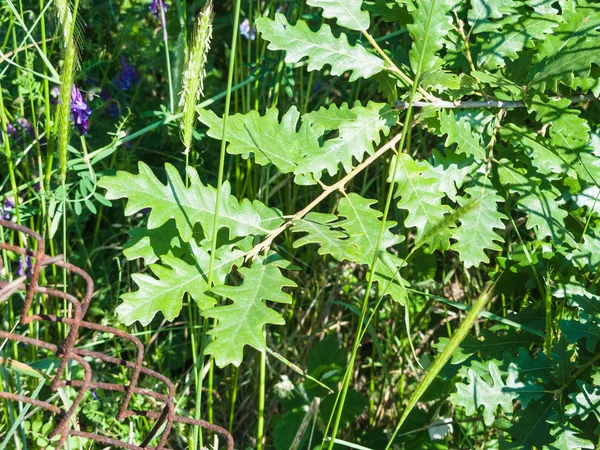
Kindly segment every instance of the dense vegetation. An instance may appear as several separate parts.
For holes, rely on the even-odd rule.
[[[87,320],[124,328],[139,337],[146,347],[147,365],[177,381],[176,413],[217,423],[233,432],[237,449],[422,449],[429,448],[592,449],[600,445],[600,296],[597,291],[600,274],[600,5],[591,0],[226,0],[210,3],[200,0],[3,0],[0,6],[0,203],[2,218],[24,224],[44,235],[50,254],[62,254],[92,275],[98,287]],[[0,390],[49,398],[64,408],[76,393],[68,389],[56,394],[25,369],[47,371],[54,356],[4,340],[0,344]],[[54,448],[46,437],[56,418],[21,403],[2,401],[0,408],[0,450]],[[140,443],[152,425],[143,417],[116,421],[118,395],[97,389],[84,399],[77,426],[134,443]],[[64,339],[66,328],[47,325],[17,326],[23,295],[0,298],[0,327],[54,342]],[[81,334],[77,343],[128,360],[136,349],[113,338]],[[181,426],[168,444],[175,449],[212,447],[209,436]],[[3,251],[2,281],[28,276],[32,260]],[[72,291],[81,290],[81,280],[47,268],[42,281]],[[95,363],[102,380],[127,383],[128,372]],[[61,300],[38,296],[39,310],[69,313]],[[2,242],[25,244],[23,235],[0,228]],[[135,409],[152,409],[152,398],[134,396]],[[103,447],[72,437],[69,448],[83,449]],[[75,362],[67,376],[82,376]]]

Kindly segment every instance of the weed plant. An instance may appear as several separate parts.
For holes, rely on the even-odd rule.
[[[123,327],[143,341],[148,366],[176,381],[176,414],[208,420],[231,430],[238,449],[592,449],[600,446],[600,295],[600,136],[598,127],[600,84],[600,6],[593,0],[171,0],[2,0],[0,7],[0,216],[42,233],[50,255],[59,255],[90,273],[98,286],[86,320]],[[54,355],[9,341],[0,341],[0,390],[68,405],[77,393],[72,389],[51,390],[46,381],[57,363]],[[33,450],[55,448],[47,436],[57,419],[30,404],[0,401],[0,449]],[[116,421],[120,395],[98,389],[89,392],[73,425],[132,443],[141,443],[153,424],[143,417]],[[69,329],[40,322],[18,327],[22,295],[0,298],[0,327],[51,342],[61,342]],[[80,333],[78,344],[128,361],[136,349],[106,335]],[[171,435],[170,448],[196,450],[215,446],[210,435],[181,426]],[[3,251],[1,281],[30,275],[32,260]],[[81,292],[81,281],[56,268],[42,271],[41,283]],[[57,298],[36,297],[36,312],[69,315],[68,306]],[[129,373],[94,362],[99,380],[127,384]],[[21,234],[0,228],[2,242],[32,246]],[[134,395],[132,409],[157,409],[151,398]],[[69,438],[69,449],[104,448],[78,438]],[[65,376],[77,379],[83,370],[74,362]]]

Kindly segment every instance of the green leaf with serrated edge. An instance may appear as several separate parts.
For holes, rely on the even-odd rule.
[[[557,440],[541,448],[543,450],[572,450],[593,449],[597,447],[590,441],[577,436],[581,431],[568,422],[566,422],[559,424],[555,424],[549,433]]]
[[[246,159],[253,155],[256,162],[261,165],[274,164],[281,173],[289,173],[294,171],[301,158],[303,152],[318,151],[320,134],[316,132],[307,123],[303,123],[299,131],[296,131],[300,115],[296,107],[292,106],[284,115],[279,123],[279,111],[275,108],[270,109],[263,117],[256,111],[251,111],[246,114],[236,114],[229,117],[225,139],[229,142],[227,153],[234,155],[240,155]],[[221,139],[223,130],[223,120],[211,111],[207,110],[199,110],[199,120],[209,127],[207,135],[216,139]]]
[[[569,344],[565,337],[561,336],[559,340],[554,343],[551,352],[550,359],[552,366],[551,376],[558,384],[563,385],[569,381],[570,381],[571,375],[576,369],[578,364],[574,360],[575,350]]]
[[[338,39],[333,35],[329,26],[325,24],[316,32],[311,31],[304,21],[298,21],[295,25],[291,25],[283,14],[277,13],[274,21],[265,17],[261,17],[256,20],[257,29],[265,40],[270,42],[268,46],[269,50],[286,50],[285,63],[296,63],[308,56],[307,71],[321,70],[326,64],[331,66],[331,75],[338,76],[347,71],[351,72],[349,81],[354,81],[360,78],[368,78],[384,70],[384,61],[368,51],[359,44],[353,46],[349,44],[346,35],[342,33]]]
[[[361,31],[366,31],[370,24],[369,14],[365,11],[361,11],[361,6],[364,0],[307,0],[306,4],[310,6],[322,8],[323,10],[322,16],[329,19],[335,19],[338,25],[352,30]]]
[[[596,185],[590,186],[580,192],[576,194],[568,195],[568,198],[574,202],[578,207],[586,207],[589,214],[595,213],[596,217],[600,216],[600,187]]]
[[[498,23],[501,18],[508,14],[512,14],[516,12],[516,7],[520,4],[512,0],[470,0],[471,7],[467,12],[468,23],[471,27],[471,33],[476,34],[487,32],[495,32],[500,26]]]
[[[600,184],[600,128],[590,133],[590,140],[587,146],[582,150],[577,152],[578,160],[574,167],[581,180],[594,185]]]
[[[174,221],[168,221],[163,225],[155,229],[148,229],[143,227],[133,228],[127,232],[132,237],[128,242],[124,244],[123,251],[124,256],[130,261],[139,258],[144,259],[144,264],[149,265],[154,263],[160,259],[161,255],[165,255],[169,254],[176,257],[181,256],[187,247],[178,234]]]
[[[205,348],[207,353],[213,355],[216,364],[221,367],[231,364],[238,366],[242,363],[244,346],[249,345],[260,351],[264,351],[266,345],[264,335],[264,329],[267,324],[281,325],[285,324],[283,317],[277,312],[266,305],[263,300],[286,304],[292,303],[292,297],[281,290],[285,287],[295,287],[297,284],[282,275],[281,269],[290,266],[287,261],[280,259],[278,255],[274,254],[265,259],[258,259],[254,261],[251,267],[243,267],[238,270],[244,280],[240,286],[219,285],[212,288],[211,293],[233,300],[231,304],[213,307],[202,312],[203,317],[218,319],[217,323],[209,333],[213,338],[212,342]]]
[[[481,341],[471,335],[467,335],[457,348],[452,353],[452,357],[450,364],[454,365],[462,363],[479,351],[481,345]],[[450,338],[441,337],[437,343],[433,344],[433,348],[439,353],[443,352],[450,342]]]
[[[594,352],[597,345],[600,340],[600,318],[592,318],[583,312],[579,312],[579,319],[559,320],[559,327],[562,332],[570,343],[575,343],[581,339],[586,339],[586,349],[590,352]]]
[[[588,228],[587,232],[583,237],[583,242],[578,242],[574,251],[567,256],[579,269],[585,269],[594,274],[600,271],[600,226],[593,229]]]
[[[550,417],[554,415],[554,410],[552,407],[555,401],[552,395],[545,395],[539,402],[535,402],[526,409],[517,411],[516,418],[512,421],[512,425],[508,428],[508,432],[513,439],[512,443],[506,446],[507,449],[522,450],[529,450],[554,441],[555,440],[550,434],[551,425],[549,421]]]
[[[439,190],[445,193],[447,197],[456,202],[458,190],[461,189],[468,176],[479,168],[483,162],[481,161],[476,161],[471,157],[467,157],[463,154],[458,154],[449,152],[448,156],[444,156],[438,150],[432,150],[433,166],[429,172],[435,175],[439,181]]]
[[[151,208],[148,219],[148,229],[154,229],[160,227],[170,219],[174,219],[181,238],[187,243],[192,237],[194,224],[200,223],[206,238],[212,237],[216,199],[216,189],[202,184],[197,172],[188,166],[189,187],[186,186],[174,166],[166,163],[167,185],[162,184],[147,165],[139,161],[139,175],[118,171],[116,176],[108,176],[100,179],[99,185],[107,190],[107,199],[129,198],[125,208],[125,215],[131,215],[145,208]],[[252,204],[247,198],[240,202],[230,194],[231,188],[227,181],[222,184],[219,224],[219,228],[229,228],[230,239],[252,235],[263,236],[283,222],[281,218],[277,221],[270,220],[268,224],[274,228],[264,228],[258,209],[264,206],[255,200]]]
[[[600,386],[596,386],[588,384],[583,381],[578,379],[576,382],[579,387],[580,392],[576,393],[571,393],[568,395],[572,403],[566,406],[565,412],[569,416],[580,416],[582,420],[586,420],[589,415],[593,413],[600,422]]]
[[[167,255],[161,255],[162,265],[154,264],[149,267],[157,278],[146,274],[133,274],[132,278],[138,286],[139,290],[121,295],[123,302],[117,307],[116,311],[121,322],[129,326],[137,320],[145,326],[151,322],[157,312],[162,312],[166,319],[171,321],[178,316],[182,306],[182,297],[186,292],[195,300],[201,310],[213,307],[215,299],[207,295],[208,285],[207,273],[210,262],[210,254],[205,250],[199,247],[194,250],[195,264],[189,264],[178,258]],[[234,265],[242,264],[244,252],[233,245],[227,245],[217,249],[213,271],[213,281],[221,284]]]
[[[495,189],[489,182],[486,184],[482,182],[483,186],[479,185],[471,186],[465,190],[465,195],[459,198],[458,202],[460,206],[467,209],[458,219],[461,225],[452,230],[452,236],[457,242],[453,243],[450,249],[458,252],[465,268],[476,267],[483,263],[489,263],[489,259],[484,250],[502,251],[502,247],[496,243],[505,241],[494,229],[505,230],[504,220],[509,219],[498,211],[498,204],[505,200],[497,194]]]
[[[498,406],[504,413],[511,414],[514,409],[513,400],[517,399],[526,407],[531,400],[541,398],[543,394],[543,386],[518,381],[518,369],[516,365],[511,363],[508,369],[508,373],[505,383],[502,379],[500,371],[496,365],[490,362],[489,371],[493,384],[489,385],[472,369],[468,369],[468,384],[458,383],[456,393],[450,395],[451,401],[457,406],[465,407],[467,415],[475,415],[480,407],[483,406],[483,418],[486,425],[491,426],[494,421]]]
[[[535,47],[538,42],[544,40],[559,24],[559,16],[543,16],[536,14],[529,16],[525,16],[518,14],[512,14],[502,20],[493,24],[500,28],[491,34],[481,43],[477,57],[478,67],[481,69],[492,69],[501,67],[505,67],[507,63],[506,59],[515,60],[519,57],[519,53],[525,49]]]
[[[591,316],[600,315],[600,296],[597,295],[586,290],[587,289],[574,279],[567,283],[559,283],[556,289],[551,293],[555,298],[566,299],[569,306],[576,307]]]
[[[486,158],[485,150],[482,144],[480,134],[474,134],[468,121],[458,121],[455,117],[454,112],[450,110],[442,110],[440,113],[440,132],[447,135],[445,146],[448,147],[456,143],[458,152],[466,154],[468,156],[473,156],[475,159],[482,160]]]
[[[530,377],[535,380],[539,380],[543,383],[547,383],[550,379],[550,372],[552,368],[552,365],[543,352],[539,352],[532,358],[530,351],[522,347],[519,348],[516,357],[513,353],[507,352],[503,353],[503,360],[507,365],[511,362],[515,363],[519,369],[519,373],[521,377]]]
[[[499,375],[503,377],[506,377],[508,373],[508,364],[505,368],[502,361],[494,358],[485,358],[485,360],[473,359],[464,364],[462,364],[458,370],[458,375],[464,379],[469,378],[469,371],[473,371],[478,376],[484,380],[487,384],[493,383],[493,379],[490,375],[490,363],[497,367]]]
[[[558,15],[560,11],[552,6],[557,2],[554,0],[525,0],[524,4],[533,9],[537,14],[544,15]]]
[[[500,135],[502,140],[523,149],[525,153],[530,159],[533,166],[536,167],[538,173],[542,175],[551,175],[551,174],[575,176],[576,174],[574,167],[578,157],[576,153],[566,152],[559,147],[553,146],[549,140],[533,133],[525,131],[515,124],[507,123],[500,131]]]
[[[396,164],[395,158],[400,158],[399,167],[397,178],[393,181],[398,185],[394,196],[399,199],[397,205],[399,209],[406,210],[407,214],[404,224],[407,228],[416,227],[415,241],[420,241],[424,234],[431,230],[443,219],[444,215],[452,211],[448,205],[443,205],[441,201],[445,194],[439,190],[439,181],[435,173],[431,171],[431,165],[426,161],[415,161],[409,154],[401,153],[392,159],[391,168]],[[444,246],[447,249],[451,243],[447,242]]]
[[[291,231],[298,233],[307,233],[307,234],[295,240],[293,244],[294,249],[305,245],[314,244],[319,244],[318,254],[322,255],[329,254],[341,256],[342,259],[355,260],[358,256],[358,248],[348,248],[349,233],[335,229],[336,227],[335,223],[338,219],[337,215],[312,212],[301,219],[295,221]],[[351,254],[346,254],[349,250],[351,250]]]
[[[528,214],[527,229],[534,229],[537,238],[541,240],[550,237],[556,245],[565,242],[575,245],[572,233],[565,228],[564,220],[569,214],[562,209],[557,201],[559,194],[556,189],[550,183],[543,181],[521,169],[515,168],[510,161],[504,159],[499,162],[498,171],[501,183],[509,186],[510,192],[519,194],[517,205],[518,209]]]
[[[308,233],[294,242],[294,248],[310,244],[320,244],[319,254],[330,254],[338,261],[346,260],[360,264],[371,265],[375,254],[379,257],[374,277],[383,293],[388,294],[396,301],[403,303],[406,295],[404,288],[404,283],[398,272],[405,262],[387,251],[388,248],[402,242],[402,237],[392,233],[389,229],[394,226],[395,222],[387,222],[380,248],[376,249],[378,231],[381,227],[381,219],[382,213],[370,207],[377,201],[363,198],[357,194],[352,193],[340,200],[338,207],[339,219],[332,214],[310,213],[305,218],[294,222],[292,231],[299,233]]]
[[[475,71],[471,72],[471,76],[475,78],[483,84],[495,88],[499,88],[516,99],[519,99],[523,97],[523,87],[506,78],[502,73],[498,72],[493,73],[486,71]]]
[[[419,85],[427,90],[431,90],[439,92],[451,91],[455,91],[461,88],[461,78],[455,74],[440,70],[435,69],[425,72],[421,77]]]
[[[529,112],[535,112],[537,120],[546,125],[550,125],[550,135],[553,145],[559,149],[564,148],[575,148],[579,151],[572,153],[575,155],[581,151],[580,147],[587,144],[590,140],[590,129],[587,120],[579,116],[581,112],[580,110],[568,108],[572,103],[571,99],[564,98],[560,99],[556,98],[550,98],[541,94],[535,94],[526,100],[527,107]],[[564,145],[567,142],[571,143],[568,147]]]
[[[382,94],[386,98],[391,105],[398,99],[398,83],[397,79],[390,74],[386,72],[381,72],[373,76],[373,80],[378,83],[378,92]]]
[[[597,30],[600,26],[600,6],[596,4],[587,5],[581,4],[572,10],[566,7],[563,12],[563,21],[554,31],[553,35],[548,36],[537,49],[534,62],[538,63],[529,71],[529,85],[539,86],[541,91],[548,85],[553,92],[557,91],[559,82],[569,86],[574,78],[584,78],[589,75],[592,63],[598,64],[600,57],[600,48],[597,44],[600,34]]]
[[[421,75],[431,72],[440,71],[444,63],[443,59],[438,56],[439,51],[442,49],[446,35],[452,28],[452,18],[450,14],[453,5],[450,0],[422,0],[418,2],[417,7],[411,14],[414,22],[406,26],[413,40],[409,54],[411,67],[415,74],[419,68]]]
[[[389,105],[380,103],[369,102],[365,107],[357,103],[351,110],[345,102],[339,108],[335,105],[312,112],[303,116],[303,123],[309,123],[313,129],[332,131],[338,130],[337,137],[327,140],[321,148],[306,148],[304,157],[295,170],[295,174],[300,176],[309,175],[318,180],[325,169],[332,176],[337,173],[340,163],[348,174],[353,168],[353,157],[358,163],[362,162],[365,154],[373,155],[373,145],[379,144],[381,132],[387,136],[391,126],[396,124],[398,117],[397,112],[391,109]]]
[[[404,24],[410,21],[409,11],[413,11],[415,7],[412,0],[368,0],[364,2],[364,9],[370,13],[371,17],[381,17],[384,22],[396,22]]]

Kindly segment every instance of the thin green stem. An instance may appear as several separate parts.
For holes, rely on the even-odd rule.
[[[260,352],[259,384],[258,403],[257,437],[257,450],[263,450],[264,446],[264,422],[265,424],[264,415],[265,408],[266,380],[266,352]]]
[[[229,64],[227,86],[223,119],[223,132],[221,144],[218,173],[215,212],[214,210],[213,232],[211,243],[211,251],[209,267],[207,278],[208,286],[211,287],[213,280],[213,272],[217,242],[217,238],[219,227],[219,220],[222,188],[224,175],[227,124],[229,115],[235,65],[235,60],[241,0],[236,0],[234,14],[234,22],[232,34],[232,43]],[[205,351],[209,321],[205,318],[203,322],[201,341],[200,355],[197,360],[200,366],[198,371],[201,375],[204,365],[204,351]],[[195,418],[199,419],[201,411],[201,406],[202,380],[197,380],[196,387],[196,403]],[[196,441],[194,438],[194,446]]]
[[[165,55],[167,67],[167,75],[169,90],[169,110],[172,115],[175,111],[174,92],[171,68],[169,49],[168,42],[168,36],[166,19],[164,9],[159,3],[160,18],[162,27],[163,35],[163,39],[165,51]]]

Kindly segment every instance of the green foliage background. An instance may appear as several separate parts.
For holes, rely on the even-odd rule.
[[[10,217],[41,231],[55,249],[67,248],[69,259],[90,272],[101,287],[90,313],[93,320],[126,326],[146,339],[152,365],[179,379],[178,409],[230,426],[239,448],[368,448],[443,448],[556,449],[595,448],[600,444],[600,296],[596,293],[600,276],[600,107],[600,6],[590,0],[299,0],[242,2],[241,17],[257,35],[243,37],[231,55],[230,35],[238,32],[232,2],[215,3],[215,28],[191,154],[183,157],[177,124],[181,116],[167,107],[169,96],[178,93],[188,33],[202,1],[174,1],[168,10],[166,54],[160,25],[139,2],[81,2],[81,62],[77,77],[93,95],[110,85],[122,54],[133,60],[143,79],[132,91],[114,91],[110,100],[95,99],[89,136],[71,139],[67,184],[59,186],[57,165],[52,158],[52,133],[42,142],[42,124],[55,120],[45,112],[44,80],[57,81],[36,51],[4,56],[0,75],[5,121],[27,116],[37,125],[33,137],[10,138],[4,126],[0,198],[21,200]],[[9,2],[0,8],[2,53],[17,48],[40,5]],[[83,425],[108,429],[124,439],[129,428],[114,421],[115,400],[101,393],[82,408]],[[45,448],[39,412],[15,436],[31,448]],[[3,328],[13,328],[19,300],[1,305]],[[232,115],[223,114],[227,71],[233,71]],[[34,367],[40,356],[14,347],[10,356]],[[4,404],[0,441],[15,421],[13,407]],[[2,365],[3,390],[17,389],[15,374]],[[191,432],[170,443],[176,449],[196,445]],[[122,108],[120,119],[109,118],[107,108],[114,102]],[[221,140],[226,144],[225,167],[218,165]],[[47,51],[53,64],[60,62],[60,48]],[[135,436],[142,437],[149,424],[138,421]],[[131,349],[116,347],[118,357],[131,358]],[[61,282],[60,274],[46,272],[48,283]],[[31,330],[55,338],[61,330]],[[17,242],[19,237],[4,231],[3,240]],[[209,394],[202,394],[204,366]],[[148,400],[138,397],[139,408],[148,407]],[[172,72],[164,74],[167,55]],[[121,381],[125,374],[106,374]]]

